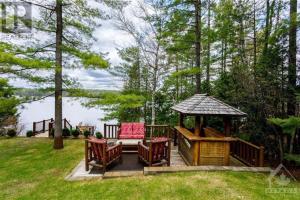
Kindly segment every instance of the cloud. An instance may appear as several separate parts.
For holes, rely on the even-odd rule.
[[[118,54],[118,49],[124,48],[130,46],[134,44],[134,39],[127,33],[123,31],[117,29],[113,20],[100,20],[102,25],[94,31],[93,35],[97,38],[97,42],[93,43],[92,50],[97,52],[101,52],[107,54],[106,58],[108,59],[112,66],[116,66],[122,61]],[[67,74],[71,77],[77,79],[81,85],[85,88],[90,89],[94,89],[121,90],[123,86],[123,83],[121,79],[112,75],[108,72],[104,70],[96,70],[74,69],[64,69],[63,73]],[[19,87],[35,87],[26,81],[21,81],[18,79],[13,79],[9,81],[13,85]],[[135,0],[131,2],[131,5],[127,9],[128,15],[131,16],[132,8],[136,4],[137,0]],[[38,15],[37,8],[33,7],[33,12],[34,16]],[[50,39],[44,35],[40,35],[44,41]],[[107,9],[109,8],[101,7],[101,9]],[[34,33],[34,35],[38,35],[38,33]],[[131,17],[132,21],[134,19]],[[110,10],[103,10],[106,11]]]

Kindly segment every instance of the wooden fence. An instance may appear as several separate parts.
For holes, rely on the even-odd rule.
[[[49,132],[49,137],[51,132],[51,131],[54,127],[54,123],[55,125],[53,118],[49,119],[36,122],[33,122],[33,132],[35,135],[41,133],[43,133],[47,131]],[[63,128],[73,129],[72,128],[72,126],[69,121],[65,118],[63,120]]]
[[[261,146],[260,147],[248,142],[238,138],[236,138],[236,141],[232,143],[230,148],[231,150],[231,155],[233,156],[244,163],[250,166],[263,167],[264,163],[264,148],[265,147]]]
[[[36,122],[33,122],[33,133],[35,134],[42,133],[49,130],[50,126],[49,128],[49,124],[53,122],[54,121],[52,117],[51,119],[44,120]]]

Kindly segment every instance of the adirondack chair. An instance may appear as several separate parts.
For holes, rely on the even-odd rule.
[[[171,141],[169,138],[163,137],[159,137],[155,138],[152,138],[149,143],[148,146],[145,142],[144,144],[140,142],[138,144],[138,153],[139,161],[144,161],[147,165],[152,166],[160,166],[166,164],[168,165],[166,166],[170,166],[170,159],[171,145]]]
[[[119,130],[118,137],[120,139],[144,139],[145,137],[145,124],[143,123],[122,123]]]
[[[121,156],[122,150],[122,143],[112,146],[108,146],[107,141],[106,139],[99,139],[91,137],[85,141],[85,163],[86,171],[90,170],[89,169],[89,165],[98,167],[102,168],[103,172],[107,171],[106,170],[106,167],[115,161],[119,160],[119,162],[122,162],[122,154]]]

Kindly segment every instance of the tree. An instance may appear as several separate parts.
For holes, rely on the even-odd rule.
[[[296,65],[297,59],[296,61],[297,49],[297,0],[290,0],[290,14],[289,35],[289,55],[288,76],[288,88],[287,86],[288,100],[287,111],[288,115],[295,115],[296,111],[296,96],[295,92],[296,86]]]
[[[20,102],[14,95],[14,91],[12,87],[10,86],[9,85],[7,79],[1,78],[0,79],[0,125],[0,129],[1,129],[5,126],[11,125],[15,125],[16,124],[11,124],[11,120],[12,122],[16,122],[17,114],[17,107],[20,103]]]
[[[162,47],[162,43],[161,30],[164,23],[164,20],[160,12],[161,1],[150,1],[150,3],[148,4],[142,2],[138,2],[138,6],[136,12],[141,14],[134,16],[139,20],[141,20],[141,25],[134,24],[132,20],[127,17],[124,10],[127,5],[121,5],[114,7],[116,11],[114,14],[114,19],[116,20],[117,26],[119,29],[126,32],[132,36],[136,43],[136,45],[140,51],[140,57],[148,68],[147,73],[149,77],[147,81],[150,87],[151,103],[151,124],[155,124],[156,119],[155,98],[156,93],[159,86],[160,78],[163,74],[166,69],[165,58],[165,53]]]
[[[95,4],[100,7],[100,5],[95,1],[88,3],[88,0],[53,0],[50,2],[32,2],[33,6],[39,11],[39,15],[37,19],[32,19],[32,28],[37,32],[44,35],[45,40],[40,40],[36,37],[40,36],[35,34],[35,41],[19,48],[14,52],[13,56],[19,59],[26,55],[32,59],[31,61],[39,60],[42,63],[51,60],[55,60],[51,67],[54,78],[52,73],[51,75],[51,85],[55,87],[55,125],[54,148],[57,149],[63,148],[62,131],[62,89],[69,89],[71,81],[69,81],[67,75],[63,73],[63,69],[67,67],[70,71],[73,68],[90,68],[94,69],[101,68],[107,68],[109,64],[103,57],[101,53],[91,51],[92,42],[97,40],[93,36],[94,29],[99,26],[99,19],[104,19],[103,14],[99,8],[95,7]],[[3,62],[7,66],[8,70],[14,67],[14,63],[11,63],[9,59]],[[7,73],[12,73],[20,69],[15,69]],[[26,67],[30,68],[30,62]],[[23,2],[30,2],[23,0]]]
[[[296,129],[300,127],[300,118],[296,117],[290,117],[286,119],[274,118],[269,118],[268,121],[269,123],[277,126],[281,128],[282,133],[287,135],[290,136],[290,140],[289,149],[288,151],[291,155],[293,152],[294,148],[294,142],[296,131]],[[283,149],[281,139],[281,137],[278,137],[281,151],[281,161],[283,158]]]

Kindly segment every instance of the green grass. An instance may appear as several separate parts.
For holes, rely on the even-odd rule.
[[[28,138],[16,138],[12,139],[0,138],[0,199],[26,199],[30,200],[37,199],[41,200],[52,199],[115,199],[119,200],[128,199],[132,200],[137,199],[211,199],[215,200],[222,199],[299,199],[300,194],[291,194],[287,195],[281,194],[270,195],[265,193],[265,190],[268,186],[267,175],[254,173],[222,172],[176,173],[178,174],[165,174],[154,176],[135,177],[115,179],[96,180],[68,182],[63,179],[78,163],[83,157],[83,140],[65,140],[65,149],[56,151],[52,149],[52,141],[48,139]],[[300,188],[300,183],[291,183],[288,187]]]

